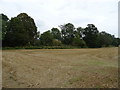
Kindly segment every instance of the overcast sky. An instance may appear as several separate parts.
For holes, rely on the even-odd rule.
[[[70,23],[74,24],[76,28],[79,26],[83,27],[83,28],[87,26],[87,24],[93,24],[97,27],[99,31],[105,31],[114,35],[118,36],[118,1],[120,0],[0,0],[0,13],[2,13],[6,14],[9,18],[17,16],[20,13],[24,12],[26,13],[33,18],[34,18],[35,21],[37,26],[41,33],[47,30],[49,30],[53,27],[57,27],[60,25],[67,24],[65,23]]]

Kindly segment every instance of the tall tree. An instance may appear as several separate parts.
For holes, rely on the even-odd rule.
[[[40,39],[41,45],[50,46],[52,46],[53,42],[53,38],[54,39],[52,34],[51,34],[50,30],[48,31],[47,31],[42,34],[41,35]]]
[[[6,43],[4,43],[8,46],[23,46],[30,45],[34,45],[34,42],[36,38],[37,34],[37,28],[33,19],[25,13],[23,13],[19,14],[17,17],[11,18],[11,20],[9,22],[8,29],[7,27],[7,32],[5,37]]]
[[[83,32],[84,34],[84,28],[80,27],[78,27],[76,31],[79,37],[79,38],[83,39],[84,35]]]
[[[86,47],[86,44],[84,40],[83,39],[83,31],[84,29],[80,27],[78,27],[74,32],[74,37],[72,43],[73,46]]]
[[[57,28],[52,28],[51,31],[52,36],[53,34],[54,39],[61,40],[61,33],[59,29]]]
[[[0,29],[1,35],[1,39],[4,40],[4,38],[7,32],[7,28],[9,19],[6,15],[2,14],[0,14]]]
[[[88,47],[93,48],[98,47],[97,42],[98,44],[98,36],[99,32],[97,28],[98,27],[94,27],[96,26],[92,24],[88,24],[86,28],[85,28],[83,32],[84,36],[83,38],[85,41]]]
[[[98,41],[99,47],[106,46],[104,47],[109,47],[107,46],[112,45],[113,41],[115,44],[114,40],[114,36],[108,33],[104,32],[100,32],[99,35]]]
[[[68,24],[62,25],[60,26],[62,34],[63,43],[68,45],[72,44],[72,41],[74,37],[74,32],[75,28],[73,24],[69,23]]]

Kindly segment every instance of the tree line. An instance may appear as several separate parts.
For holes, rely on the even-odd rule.
[[[2,23],[2,32],[1,31],[0,33],[2,33],[2,36],[0,39],[2,42],[3,47],[15,47],[20,46],[18,47],[31,46],[64,46],[62,45],[74,46],[84,48],[86,47],[91,48],[98,48],[102,47],[115,46],[117,47],[120,43],[120,39],[115,37],[115,36],[108,33],[104,31],[100,32],[94,24],[88,24],[87,27],[84,28],[80,27],[75,28],[75,26],[71,23],[69,23],[62,25],[59,26],[60,30],[57,28],[53,28],[44,32],[41,35],[40,33],[37,29],[37,27],[34,21],[34,19],[29,16],[25,13],[20,13],[20,14],[15,17],[14,17],[10,19],[5,15],[4,14],[0,14],[3,17],[0,19],[0,23]]]

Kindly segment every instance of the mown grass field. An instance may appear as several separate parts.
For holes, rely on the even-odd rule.
[[[2,76],[3,82],[3,87],[8,88],[58,88],[104,88],[102,87],[111,88],[117,88],[118,86],[118,48],[101,48],[97,49],[41,49],[23,50],[25,49],[19,50],[3,50],[2,56],[3,74],[3,78]]]

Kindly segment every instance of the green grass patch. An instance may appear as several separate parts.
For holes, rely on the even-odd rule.
[[[103,65],[107,63],[99,60],[90,60],[86,62],[88,63],[86,64],[93,65]]]

